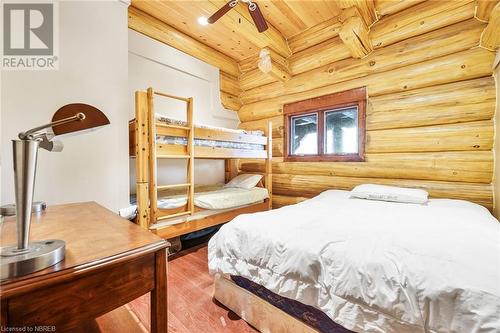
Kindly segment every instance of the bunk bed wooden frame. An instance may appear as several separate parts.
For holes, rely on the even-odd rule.
[[[135,109],[136,117],[129,122],[129,156],[135,157],[136,171],[136,191],[137,213],[136,222],[143,228],[151,231],[164,238],[171,238],[188,233],[227,222],[241,214],[262,211],[271,209],[272,195],[272,124],[269,123],[264,136],[226,131],[218,129],[195,127],[193,120],[193,98],[180,97],[156,91],[151,87],[145,91],[135,91]],[[205,209],[194,206],[194,169],[195,159],[225,159],[225,177],[226,183],[238,174],[237,159],[265,159],[265,169],[263,173],[263,181],[259,184],[268,190],[269,198],[262,202],[224,211],[201,218],[168,225],[155,225],[159,222],[175,218],[187,217]],[[187,119],[185,126],[163,123],[156,120],[154,106],[154,96],[163,97],[185,102]],[[187,159],[187,183],[164,185],[157,185],[157,159]],[[158,209],[158,191],[172,188],[185,188],[187,192],[187,204],[182,207],[173,209]],[[263,145],[265,149],[243,149],[195,146],[194,139],[202,139]],[[156,135],[163,135],[187,138],[187,145],[164,144],[156,142]]]

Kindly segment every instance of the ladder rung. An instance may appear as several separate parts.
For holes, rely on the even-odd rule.
[[[190,187],[191,185],[191,183],[184,183],[180,184],[174,184],[158,186],[157,187],[158,190],[174,188],[185,187]]]
[[[162,96],[169,98],[180,100],[185,102],[189,102],[189,98],[181,97],[164,93],[156,91],[154,91],[154,94]]]
[[[183,126],[178,125],[166,124],[159,122],[158,121],[156,125],[160,127],[174,128],[175,129],[191,130],[191,127]]]
[[[190,215],[191,213],[191,211],[184,211],[186,212],[182,212],[170,215],[166,215],[158,217],[157,216],[157,221],[159,221],[172,218],[178,217],[186,215]]]
[[[166,158],[177,159],[175,158],[180,159],[188,159],[192,156],[188,155],[157,155],[157,158]]]

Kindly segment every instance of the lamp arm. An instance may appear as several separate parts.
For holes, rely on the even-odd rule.
[[[22,132],[18,135],[21,140],[34,139],[35,139],[39,136],[35,135],[40,131],[47,128],[52,127],[58,126],[64,124],[74,121],[80,121],[85,119],[86,117],[84,113],[78,112],[80,113],[75,114],[74,116],[62,119],[43,125],[33,128],[25,132]]]

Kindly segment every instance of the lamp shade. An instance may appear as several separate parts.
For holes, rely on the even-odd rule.
[[[72,103],[64,106],[57,110],[52,118],[52,122],[59,121],[80,114],[85,115],[78,121],[74,121],[52,126],[52,129],[55,135],[60,135],[94,128],[109,124],[110,122],[103,112],[91,105],[80,103]]]

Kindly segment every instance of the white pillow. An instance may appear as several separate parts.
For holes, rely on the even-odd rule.
[[[229,182],[224,186],[226,187],[250,189],[251,189],[255,187],[263,177],[262,175],[252,174],[242,174],[235,177]]]
[[[424,190],[380,185],[366,184],[355,186],[355,188],[350,192],[350,198],[359,198],[373,200],[396,202],[407,203],[424,204],[428,202],[428,192]]]

